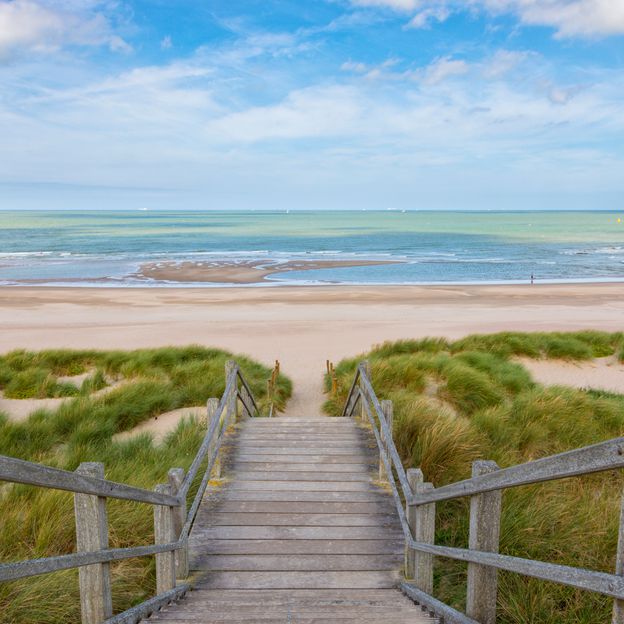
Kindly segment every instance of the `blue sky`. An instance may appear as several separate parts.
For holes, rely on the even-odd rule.
[[[223,2],[192,0],[0,0],[0,209],[24,208],[383,209],[621,209],[624,201],[624,0],[276,0]]]

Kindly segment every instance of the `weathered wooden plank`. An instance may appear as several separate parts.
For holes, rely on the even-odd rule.
[[[175,497],[169,496],[151,491],[103,479],[50,467],[10,457],[0,455],[0,481],[5,481],[73,492],[154,504],[176,505],[178,501]]]
[[[393,507],[385,502],[300,502],[250,501],[245,499],[240,501],[221,501],[213,508],[205,506],[207,524],[213,513],[220,512],[239,513],[243,512],[254,513],[263,513],[334,514],[378,514],[395,516]]]
[[[281,571],[277,572],[210,572],[206,574],[196,583],[196,587],[204,587],[218,589],[275,589],[279,588],[296,589],[319,589],[332,588],[375,589],[395,587],[398,581],[398,572],[394,575],[384,572],[375,571],[367,572],[339,572],[331,571],[317,572]]]
[[[237,479],[228,486],[229,491],[268,491],[276,493],[280,491],[291,491],[300,492],[309,491],[328,492],[332,491],[343,492],[374,492],[374,486],[365,482],[351,482],[347,481],[325,482],[310,482],[298,481],[294,482],[288,481],[275,481],[243,480]]]
[[[228,513],[211,511],[206,517],[212,526],[353,526],[399,526],[396,515],[391,513],[379,514],[346,513],[332,514],[306,513]]]
[[[340,448],[336,447],[329,449],[323,445],[312,447],[307,445],[304,447],[297,447],[296,451],[299,456],[310,455],[318,456],[323,455],[338,457],[343,455],[348,456],[354,456],[358,458],[369,458],[369,452],[357,447],[344,447]],[[246,446],[238,450],[238,455],[291,455],[293,452],[293,447],[287,445],[279,446],[268,447],[252,446]]]
[[[293,539],[279,540],[274,539],[266,540],[222,540],[206,539],[196,536],[192,536],[190,541],[191,549],[191,569],[195,569],[196,565],[206,557],[216,554],[246,554],[250,555],[263,554],[311,555],[318,554],[395,554],[400,559],[403,553],[403,539],[351,540],[315,540]]]
[[[336,453],[340,451],[352,453],[355,450],[364,450],[368,446],[363,443],[355,443],[340,441],[306,440],[302,442],[302,448],[316,450],[322,452]],[[291,453],[294,445],[287,440],[281,440],[268,439],[264,440],[250,440],[246,443],[239,445],[239,448],[249,449],[272,448],[287,450]],[[296,449],[299,451],[298,444]],[[367,448],[374,449],[371,446]]]
[[[335,555],[300,555],[296,557],[289,555],[213,555],[205,560],[205,569],[213,571],[322,571],[368,571],[397,570],[397,556],[392,554],[372,555]]]
[[[305,502],[376,502],[374,501],[386,503],[391,500],[388,494],[380,492],[370,491],[361,491],[363,492],[351,491],[347,492],[341,491],[301,491],[287,490],[279,491],[257,490],[242,490],[229,488],[220,494],[222,500],[237,501],[254,501]]]
[[[175,532],[175,507],[161,506],[154,506],[154,538],[156,544],[165,544],[173,542],[177,539]],[[156,585],[158,594],[164,593],[175,588],[176,578],[175,551],[158,553],[155,557],[156,563]],[[160,484],[155,487],[156,491],[167,493],[171,491],[171,485],[167,484]]]
[[[354,453],[349,455],[345,454],[329,455],[325,454],[317,455],[297,455],[281,454],[273,455],[268,453],[256,454],[247,453],[247,450],[241,450],[235,454],[234,461],[241,462],[286,462],[294,467],[300,463],[304,464],[309,463],[319,463],[323,465],[330,464],[344,464],[367,465],[372,463],[370,455],[366,453]]]
[[[322,483],[333,482],[371,482],[371,476],[366,472],[336,473],[329,471],[318,471],[314,472],[296,471],[253,471],[235,470],[232,474],[233,478],[238,482],[247,481],[269,481],[273,482],[277,481],[312,482]]]
[[[345,473],[369,473],[373,464],[353,463],[342,464],[340,463],[334,463],[330,465],[322,463],[303,463],[269,462],[253,462],[236,460],[228,466],[233,470],[248,471],[256,473],[261,472],[276,471],[300,473],[301,472],[314,472],[318,471],[322,472]]]
[[[229,539],[242,540],[274,539],[307,540],[352,540],[363,539],[367,540],[399,538],[402,534],[399,527],[385,526],[380,527],[360,526],[351,526],[347,527],[339,526],[332,527],[304,526],[213,526],[199,528],[194,535],[203,539],[225,540]]]

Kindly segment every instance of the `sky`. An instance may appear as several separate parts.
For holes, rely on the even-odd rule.
[[[624,205],[624,0],[0,0],[0,209],[401,209],[412,210],[622,209]]]

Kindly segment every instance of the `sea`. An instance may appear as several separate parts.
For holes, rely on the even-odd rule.
[[[624,212],[587,211],[502,212],[380,211],[248,211],[244,212],[194,211],[0,211],[0,285],[95,286],[138,286],[171,287],[179,284],[136,277],[139,267],[147,263],[197,261],[280,263],[296,260],[387,260],[399,263],[373,266],[328,268],[274,274],[258,286],[349,284],[468,284],[529,283],[532,274],[536,283],[624,281]],[[217,284],[183,284],[187,286],[210,287]]]

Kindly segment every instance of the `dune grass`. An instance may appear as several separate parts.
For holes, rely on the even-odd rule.
[[[379,397],[394,401],[394,440],[405,467],[420,467],[435,487],[470,476],[472,460],[489,458],[504,467],[624,435],[624,396],[615,393],[579,390],[567,387],[544,387],[533,382],[527,369],[513,360],[513,356],[575,360],[624,355],[624,335],[585,331],[572,333],[505,333],[471,336],[453,343],[439,338],[382,344],[361,357],[342,361],[336,368],[339,392],[324,405],[328,414],[339,415],[358,362],[366,358],[371,364],[373,384]],[[609,572],[614,571],[620,506],[624,480],[620,470],[601,474],[509,490],[504,493],[501,533],[501,553]],[[499,621],[506,624],[546,623],[579,624],[610,621],[611,600],[597,595],[509,573],[500,573]],[[437,506],[436,540],[439,544],[466,547],[468,535],[468,500],[445,502]],[[436,558],[435,594],[459,609],[465,608],[465,565]]]
[[[36,352],[16,351],[0,357],[0,387],[6,395],[33,398],[71,396],[57,410],[38,410],[23,422],[13,422],[0,413],[0,453],[74,471],[82,461],[102,461],[108,479],[150,489],[157,483],[166,482],[169,467],[188,468],[202,440],[206,425],[192,418],[185,420],[157,446],[147,433],[118,442],[112,438],[115,433],[129,430],[152,416],[181,407],[204,405],[208,398],[221,396],[225,386],[224,365],[232,356],[224,351],[194,347],[130,351],[50,351]],[[12,484],[0,484],[0,560],[7,562],[74,552],[75,538],[72,494]],[[21,624],[29,623],[56,624],[80,621],[77,570],[72,570],[0,585],[0,621]],[[153,518],[150,506],[124,501],[108,500],[110,547],[122,547],[153,543]],[[153,558],[147,557],[112,564],[113,603],[117,612],[155,594]],[[266,383],[271,370],[247,358],[237,357],[238,362],[260,405],[266,411]],[[280,375],[275,396],[277,408],[283,406],[291,391],[290,380]],[[79,387],[71,384],[72,390],[66,392],[57,377],[79,375],[86,372],[91,374]],[[107,380],[123,382],[100,394],[89,394],[106,386]]]

